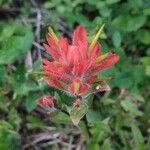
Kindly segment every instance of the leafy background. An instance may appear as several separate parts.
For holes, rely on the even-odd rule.
[[[0,150],[7,150],[33,149],[37,150],[74,149],[81,150],[85,149],[92,150],[149,150],[150,146],[150,60],[150,50],[149,46],[150,40],[150,34],[149,30],[150,22],[150,0],[55,0],[31,0],[27,1],[19,0],[0,0],[0,93]],[[31,75],[28,71],[39,71],[41,67],[41,57],[48,57],[42,45],[45,40],[45,36],[47,32],[47,28],[50,24],[60,36],[65,34],[70,40],[73,29],[79,24],[85,26],[88,31],[89,35],[93,35],[104,22],[105,24],[105,31],[102,35],[100,41],[104,53],[112,50],[120,56],[120,60],[118,64],[111,68],[100,73],[99,76],[107,77],[112,75],[112,79],[108,82],[112,89],[109,93],[99,93],[89,98],[93,101],[89,111],[76,128],[71,122],[69,115],[66,114],[64,106],[72,104],[72,99],[64,94],[46,85],[41,76],[35,75]],[[35,100],[45,95],[51,95],[55,96],[63,109],[55,113],[44,110],[36,106]]]

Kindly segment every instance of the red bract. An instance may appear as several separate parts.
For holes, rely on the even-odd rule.
[[[56,88],[71,93],[69,94],[78,95],[84,95],[88,93],[90,89],[95,83],[97,79],[98,78],[96,74],[100,71],[105,69],[111,66],[116,63],[119,59],[119,56],[113,53],[102,54],[101,48],[99,43],[97,41],[98,37],[97,39],[94,39],[94,41],[90,43],[87,39],[86,32],[85,28],[79,25],[73,33],[72,42],[72,44],[69,44],[67,38],[60,38],[59,40],[50,28],[50,32],[46,37],[48,44],[44,44],[44,46],[47,51],[53,58],[53,60],[49,61],[45,59],[43,59],[43,64],[44,74],[45,78],[49,85]]]

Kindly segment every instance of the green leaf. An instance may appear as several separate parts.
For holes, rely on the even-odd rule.
[[[144,97],[141,95],[137,93],[132,93],[131,96],[132,97],[137,100],[137,101],[142,102],[144,103],[145,101]]]
[[[136,116],[142,116],[143,113],[140,111],[138,109],[135,105],[130,99],[126,98],[126,99],[121,101],[121,106],[125,109],[123,110],[128,111],[132,114]]]
[[[122,38],[121,39],[121,35],[119,31],[115,31],[112,36],[112,40],[115,47],[120,47]]]
[[[150,56],[145,56],[147,57],[143,57],[142,56],[141,61],[143,64],[143,65],[147,66],[145,65],[150,65]]]
[[[14,86],[15,94],[18,95],[27,95],[31,90],[32,92],[35,91],[39,90],[39,86],[35,83],[30,81],[28,81],[21,83],[15,82],[13,86]]]
[[[120,1],[121,0],[106,0],[106,3],[110,5],[116,3]]]
[[[18,29],[15,30],[14,33],[9,33],[9,35],[5,35],[6,37],[10,37],[2,41],[1,47],[2,47],[0,51],[0,64],[8,64],[12,63],[16,60],[19,60],[26,52],[30,50],[32,45],[33,39],[33,34],[31,30],[31,27],[27,25],[22,25],[20,24],[19,26],[20,28]],[[24,30],[20,30],[21,27]],[[4,31],[3,35],[5,33]]]
[[[119,63],[124,63],[124,62],[126,59],[126,57],[124,49],[121,48],[121,47],[117,47],[113,49],[115,53],[119,55],[120,57],[120,59],[118,63],[121,62]]]
[[[143,14],[146,15],[150,15],[150,8],[146,8],[143,10]]]
[[[144,138],[139,128],[134,124],[131,125],[133,136],[134,141],[136,149],[137,150],[145,150],[144,142]]]
[[[106,6],[104,7],[103,7],[99,10],[101,15],[104,17],[109,17],[111,13],[112,10],[107,6]]]
[[[21,119],[16,109],[14,108],[13,108],[9,110],[9,114],[8,118],[9,120],[9,124],[10,122],[12,126],[13,124],[13,127],[17,130],[21,129],[20,128],[20,124],[22,120]]]
[[[141,30],[139,30],[136,37],[137,37],[138,41],[139,41],[144,44],[148,44],[146,45],[150,44],[150,34],[149,30],[143,29]]]
[[[38,94],[35,94],[32,93],[28,94],[28,95],[26,99],[26,104],[25,102],[28,113],[29,111],[30,113],[33,109],[37,108],[35,107],[37,106],[35,101],[40,97]]]
[[[4,66],[0,65],[0,85],[1,87],[2,83],[4,83],[6,75],[6,70]]]
[[[121,73],[116,75],[115,79],[115,83],[118,87],[123,88],[131,88],[132,87],[134,82],[133,83],[134,79],[133,76],[131,72],[123,72]]]
[[[4,150],[8,150],[10,149],[15,150],[19,150],[20,136],[13,128],[9,123],[9,122],[2,120],[0,122],[0,142],[1,140],[0,145],[0,149]]]
[[[109,138],[105,139],[105,140],[103,144],[100,148],[100,149],[105,150],[111,150],[111,142]]]
[[[141,58],[141,61],[145,67],[145,71],[147,76],[150,76],[150,57],[148,56]]]
[[[87,147],[89,148],[86,150],[99,150],[100,148],[99,143],[94,141],[93,141],[91,142],[90,143]]]
[[[53,121],[60,124],[60,123],[63,124],[70,124],[71,123],[71,119],[70,119],[69,115],[68,115],[64,113],[59,111],[60,112],[58,112],[52,116],[51,120],[52,118],[52,122]]]
[[[96,143],[97,143],[101,142],[110,131],[110,129],[108,125],[102,122],[100,122],[95,124],[94,124],[90,130],[90,132],[92,135],[92,139],[91,140],[95,142]]]
[[[92,123],[91,124],[100,122],[101,121],[101,117],[99,113],[99,112],[94,111],[90,110],[89,110],[87,114],[86,115],[86,116],[88,123]]]
[[[83,137],[86,141],[87,140],[89,139],[89,135],[88,128],[85,122],[81,121],[80,122],[78,126],[79,130],[80,129],[83,134]]]
[[[132,16],[132,17],[128,15],[121,15],[117,17],[112,21],[112,24],[113,26],[126,32],[136,31],[137,30],[142,27],[145,23],[146,21],[146,17],[144,16]]]
[[[135,84],[142,83],[143,83],[145,75],[144,73],[144,69],[142,65],[136,65],[135,64],[133,73],[134,79]]]
[[[131,1],[127,1],[129,2],[129,6],[133,8],[133,9],[138,11],[138,8],[141,8],[144,2],[143,0],[133,0]]]
[[[11,37],[14,33],[17,27],[17,24],[8,25],[2,24],[1,26],[0,24],[0,28],[2,28],[2,32],[0,34],[1,38],[3,39],[1,40],[6,40]]]
[[[43,129],[47,127],[46,125],[47,124],[43,122],[40,118],[30,115],[31,116],[27,116],[27,121],[28,121],[27,125],[28,129],[40,128]]]
[[[87,104],[83,103],[80,107],[73,106],[71,109],[69,113],[70,113],[70,117],[74,125],[78,125],[78,124],[82,118],[87,112],[88,111],[88,107]]]

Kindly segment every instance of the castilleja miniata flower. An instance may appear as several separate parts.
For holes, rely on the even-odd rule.
[[[46,37],[48,44],[44,44],[44,46],[48,53],[52,56],[53,60],[50,61],[46,59],[43,59],[43,68],[44,72],[43,73],[44,77],[49,85],[56,88],[60,90],[62,90],[75,96],[85,96],[90,90],[94,85],[96,82],[100,81],[97,75],[97,73],[113,65],[119,60],[119,56],[111,52],[104,54],[102,54],[101,47],[99,43],[97,41],[100,34],[101,33],[104,26],[102,26],[91,43],[88,41],[85,28],[81,26],[78,26],[73,33],[72,39],[72,43],[70,45],[68,42],[67,38],[58,38],[55,34],[51,28],[49,28],[49,33]]]

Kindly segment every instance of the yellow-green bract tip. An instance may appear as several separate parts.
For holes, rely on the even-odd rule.
[[[76,82],[74,84],[74,92],[77,94],[79,91],[80,87],[80,83]]]
[[[95,45],[98,40],[98,39],[104,28],[105,24],[103,24],[98,31],[94,38],[89,47],[89,51],[90,53],[93,49]]]
[[[96,63],[98,63],[102,61],[106,58],[107,58],[107,57],[109,53],[105,53],[107,54],[100,55],[100,56],[96,58]]]
[[[29,74],[33,74],[44,75],[48,75],[48,73],[44,71],[40,71],[42,72],[29,72]]]
[[[53,38],[56,43],[58,42],[58,39],[56,35],[51,27],[48,27],[48,30],[50,34]]]

